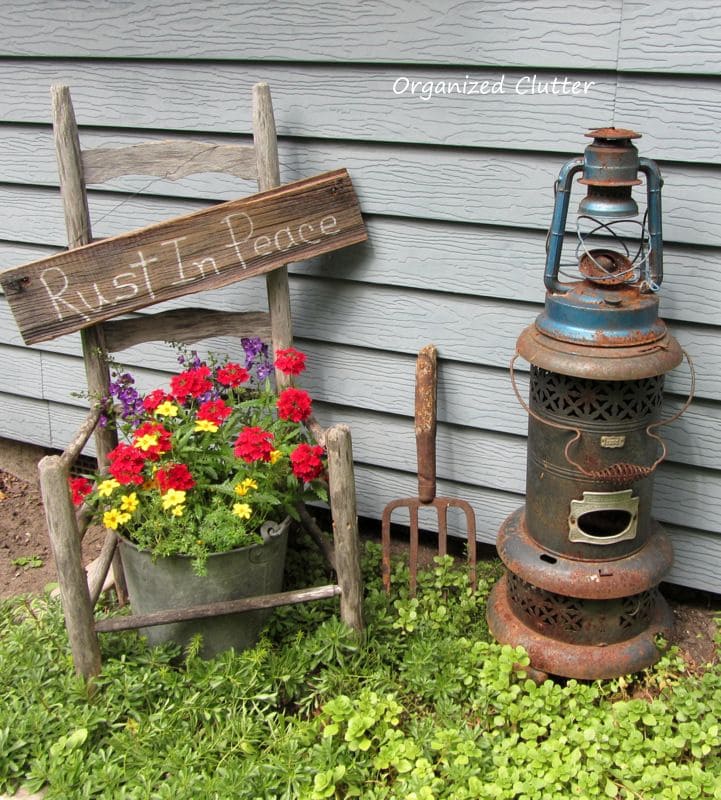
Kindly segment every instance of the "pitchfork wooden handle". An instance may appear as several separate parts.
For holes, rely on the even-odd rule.
[[[415,427],[417,452],[418,480],[418,495],[421,503],[431,503],[436,497],[436,438],[437,416],[437,349],[433,344],[423,347],[418,353],[416,365],[415,404]]]

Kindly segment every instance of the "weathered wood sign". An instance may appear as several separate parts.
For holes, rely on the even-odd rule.
[[[293,261],[309,258],[366,240],[367,236],[350,178],[345,170],[337,170],[126,233],[0,273],[0,281],[26,345],[69,333],[123,313],[191,293],[219,287],[272,270]]]

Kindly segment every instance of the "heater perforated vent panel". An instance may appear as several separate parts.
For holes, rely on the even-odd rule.
[[[507,575],[508,597],[509,603],[515,615],[529,627],[557,640],[578,644],[613,643],[630,638],[647,629],[651,622],[655,610],[657,591],[653,589],[628,597],[604,600],[588,600],[561,595],[541,589],[525,581],[510,571]]]
[[[614,422],[626,420],[634,421],[654,415],[661,407],[663,396],[664,375],[632,381],[599,381],[563,375],[532,366],[530,390],[531,402],[536,409],[541,409],[552,415],[577,420],[595,422]]]
[[[624,598],[621,601],[623,609],[619,619],[620,626],[625,630],[634,630],[639,619],[643,621],[645,629],[650,623],[655,609],[656,599],[656,591],[647,591],[636,595]]]

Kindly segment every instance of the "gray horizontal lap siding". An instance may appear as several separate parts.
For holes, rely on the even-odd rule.
[[[581,62],[589,68],[678,73],[718,73],[721,68],[721,31],[716,23],[717,0],[659,0],[619,0],[562,4],[522,0],[462,1],[373,0],[364,3],[361,16],[353,4],[338,3],[333,6],[293,0],[236,4],[231,14],[227,0],[199,4],[162,1],[149,4],[141,0],[118,3],[113,0],[94,1],[88,14],[88,3],[63,0],[27,0],[6,11],[0,35],[0,55],[41,57],[166,58],[189,60],[235,60],[239,58],[264,61],[397,63],[406,64],[456,64],[575,69]]]
[[[295,333],[312,362],[304,384],[313,392],[322,421],[352,424],[361,513],[378,517],[387,500],[416,493],[412,415],[414,353],[430,340],[440,348],[438,491],[470,499],[478,515],[479,539],[492,543],[502,518],[523,501],[527,418],[511,392],[507,368],[518,335],[542,308],[544,240],[552,205],[552,183],[564,158],[581,151],[586,128],[613,122],[642,130],[641,152],[662,162],[666,269],[661,312],[697,364],[697,401],[685,417],[666,431],[670,460],[659,470],[654,511],[673,533],[678,550],[672,580],[721,592],[721,456],[721,364],[719,263],[721,259],[721,147],[718,142],[719,34],[719,10],[700,0],[685,4],[636,2],[566,5],[561,19],[551,2],[462,3],[414,3],[409,0],[338,7],[332,16],[319,4],[296,1],[266,4],[196,3],[102,3],[67,2],[28,0],[9,12],[0,37],[0,268],[9,268],[62,249],[65,237],[49,119],[49,85],[61,81],[71,85],[84,147],[120,146],[143,140],[193,136],[213,142],[250,141],[250,86],[259,79],[270,82],[280,137],[281,174],[284,182],[345,165],[352,177],[369,227],[369,243],[291,268]],[[0,362],[13,368],[0,371],[0,435],[62,448],[84,415],[84,399],[72,395],[84,381],[77,334],[25,348],[4,297],[0,297]],[[175,182],[129,176],[90,190],[95,236],[110,235],[254,191],[254,185],[219,175],[200,175]],[[421,97],[393,93],[394,80],[454,81],[505,79],[503,95]],[[164,304],[245,310],[263,306],[263,280]],[[160,344],[134,348],[122,356],[138,373],[141,387],[150,387],[174,369],[173,355]],[[585,95],[518,95],[512,86],[525,75],[594,82]],[[679,408],[690,383],[681,367],[667,378],[667,414]],[[213,350],[237,352],[237,343],[222,338],[206,344]]]

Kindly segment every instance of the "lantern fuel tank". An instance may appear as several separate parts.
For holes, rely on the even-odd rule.
[[[654,161],[640,157],[633,143],[639,133],[609,127],[587,133],[592,139],[583,156],[565,163],[558,177],[544,273],[545,309],[520,336],[511,370],[515,390],[529,417],[525,505],[507,518],[499,530],[497,547],[508,571],[492,591],[488,611],[490,630],[499,641],[525,647],[536,670],[576,678],[607,678],[643,669],[659,659],[655,636],[669,633],[673,618],[657,587],[672,564],[671,542],[651,514],[654,474],[667,452],[657,428],[669,421],[662,418],[664,375],[683,361],[683,352],[658,315],[658,295],[663,279],[660,172]],[[574,235],[566,227],[574,175],[587,190],[578,210]],[[530,389],[527,403],[516,389],[514,365],[518,355],[530,364]],[[646,208],[642,215],[631,192],[645,176]],[[564,241],[573,236],[575,251],[571,260],[562,261]],[[571,282],[558,280],[571,269],[575,272]]]

